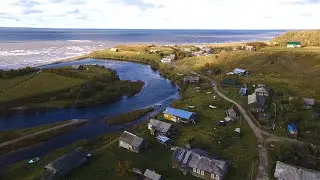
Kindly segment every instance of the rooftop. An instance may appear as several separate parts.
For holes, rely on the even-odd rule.
[[[177,149],[176,149],[173,155],[174,159],[181,162],[182,166],[185,166],[202,170],[206,172],[213,173],[220,176],[224,176],[227,170],[228,164],[226,161],[216,159],[212,158],[209,157],[207,152],[200,150],[193,149],[191,150],[189,149],[179,148]]]
[[[274,175],[276,178],[286,180],[319,180],[320,178],[320,172],[308,169],[295,166],[286,164],[282,162],[278,161],[277,162]]]
[[[167,114],[171,114],[171,115],[180,117],[186,119],[188,119],[195,113],[187,111],[179,109],[178,109],[167,107],[165,111],[163,113]]]
[[[144,174],[144,176],[150,179],[155,180],[160,180],[161,179],[161,175],[160,175],[155,172],[148,169],[147,169]]]
[[[301,42],[289,42],[286,44],[291,45],[301,45]]]
[[[135,147],[139,147],[142,143],[143,142],[143,138],[141,138],[129,132],[125,131],[124,131],[122,135],[120,136],[119,140],[131,145]]]
[[[162,132],[164,133],[168,132],[168,131],[172,125],[172,124],[165,122],[154,119],[151,119],[149,123],[149,125],[151,125],[157,129],[157,130]]]

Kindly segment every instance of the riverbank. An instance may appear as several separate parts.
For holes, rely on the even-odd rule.
[[[145,108],[147,109],[142,109],[134,111],[129,112],[118,116],[105,119],[105,122],[109,125],[124,125],[134,121],[147,114],[155,110],[153,109],[155,108]]]
[[[5,78],[1,79],[2,84],[0,87],[1,91],[0,106],[1,104],[0,115],[8,115],[18,113],[27,113],[39,111],[47,111],[57,109],[75,107],[84,107],[93,106],[113,102],[124,96],[132,96],[140,92],[145,82],[137,81],[133,82],[120,80],[116,72],[110,69],[107,69],[102,66],[87,65],[85,66],[78,66],[79,69],[75,69],[70,67],[66,67],[53,69],[45,69],[30,73],[16,76],[11,78]]]
[[[69,120],[71,121],[66,121],[64,122],[51,124],[33,128],[28,129],[9,131],[5,132],[7,131],[0,132],[0,135],[3,141],[5,136],[6,140],[6,141],[1,142],[0,145],[0,155],[7,153],[11,151],[16,151],[22,148],[24,148],[29,147],[60,135],[67,133],[81,126],[86,123],[86,120]]]

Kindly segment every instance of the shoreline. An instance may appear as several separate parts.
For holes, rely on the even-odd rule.
[[[182,46],[206,46],[214,48],[215,47],[227,47],[242,46],[250,42],[255,42],[257,41],[255,40],[251,41],[237,41],[217,43],[187,43],[177,44],[171,43],[173,44],[161,44],[155,43],[156,46],[169,46],[173,45]],[[95,50],[91,51],[91,52],[82,54],[80,55],[69,57],[53,60],[52,62],[47,62],[43,64],[34,66],[31,68],[38,68],[42,66],[61,63],[74,61],[81,60],[88,58],[90,58],[89,56],[92,52],[96,51],[102,51],[111,48],[104,48],[106,49]],[[124,45],[149,44],[151,44],[147,42],[143,42],[145,43],[127,43],[117,44],[113,46]],[[268,40],[264,40],[258,41],[256,42],[263,42],[268,44],[271,40],[272,39]],[[113,60],[122,60],[124,59],[119,59],[113,58]],[[7,70],[5,69],[0,69],[1,70]],[[138,60],[137,63],[139,63]],[[142,63],[145,64],[147,63]],[[17,68],[20,69],[22,68]]]

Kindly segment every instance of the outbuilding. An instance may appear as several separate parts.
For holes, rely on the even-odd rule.
[[[287,164],[279,161],[277,161],[275,169],[274,176],[277,180],[319,180],[320,178],[320,172],[318,171],[313,170],[305,168]]]
[[[150,122],[148,124],[148,128],[150,131],[152,135],[156,135],[169,136],[172,134],[172,128],[173,130],[172,124],[165,122],[154,119],[150,119]]]
[[[249,72],[248,71],[244,69],[237,68],[233,70],[234,75],[238,75],[243,76],[249,75]]]
[[[142,149],[142,148],[144,144],[144,139],[140,137],[136,136],[136,135],[126,131],[125,130],[121,136],[120,135],[119,142],[119,147],[121,147],[133,152],[138,153],[139,153],[140,149]]]

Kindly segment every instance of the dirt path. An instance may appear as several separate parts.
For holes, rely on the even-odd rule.
[[[258,174],[256,178],[258,180],[269,180],[268,171],[268,154],[266,146],[266,141],[264,137],[263,138],[263,134],[266,135],[266,134],[270,135],[269,133],[265,132],[264,132],[254,124],[250,117],[242,106],[233,100],[224,95],[218,88],[214,85],[213,88],[217,95],[229,102],[233,103],[239,110],[253,131],[258,140],[259,144],[259,170]],[[194,72],[192,72],[192,73],[201,77],[211,82],[211,84],[215,84],[216,84],[214,80],[206,76],[201,75]]]
[[[24,136],[19,138],[4,142],[0,144],[0,148],[13,144],[17,143],[21,141],[41,135],[52,131],[58,130],[62,128],[74,125],[80,124],[84,122],[86,122],[86,120],[81,120],[75,119],[77,120],[71,120],[71,122],[58,126],[54,127],[44,130],[31,134],[27,135]]]

